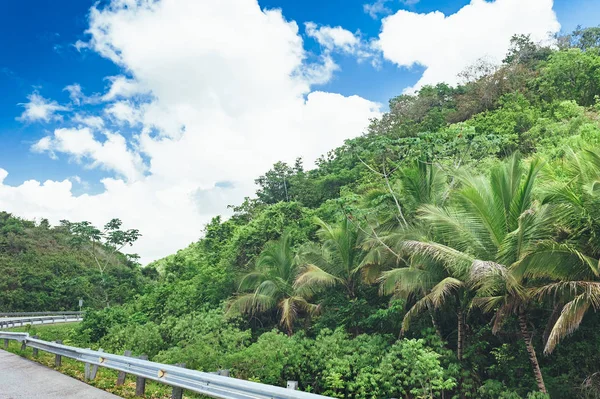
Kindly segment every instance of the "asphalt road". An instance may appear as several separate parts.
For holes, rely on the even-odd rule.
[[[119,397],[93,387],[73,378],[39,364],[0,349],[0,399],[31,399],[35,398],[44,399],[62,398],[67,399],[83,398],[88,399],[115,399]]]

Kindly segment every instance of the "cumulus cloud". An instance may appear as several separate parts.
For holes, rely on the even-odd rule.
[[[89,167],[97,167],[112,171],[115,176],[102,180],[104,190],[101,194],[74,196],[71,180],[41,182],[29,181],[14,187],[0,182],[0,207],[25,217],[46,217],[55,222],[61,219],[88,220],[99,225],[114,217],[122,217],[126,228],[138,228],[144,235],[134,249],[147,261],[169,254],[197,239],[203,224],[216,214],[226,212],[226,205],[237,203],[254,191],[253,180],[278,160],[291,162],[302,155],[308,166],[320,155],[351,137],[361,134],[371,118],[379,115],[380,105],[357,96],[346,96],[313,90],[313,85],[326,82],[337,67],[326,52],[318,62],[310,62],[296,23],[285,19],[280,10],[263,10],[253,0],[182,0],[142,1],[114,0],[108,7],[90,10],[89,41],[78,45],[82,51],[95,51],[120,66],[127,78],[114,78],[105,98],[109,103],[97,117],[123,123],[122,128],[131,131],[127,135],[106,131],[98,121],[97,132],[81,115],[78,127],[57,129],[34,145],[32,150],[49,154],[64,155]],[[136,99],[137,87],[152,95]]]
[[[110,117],[118,124],[122,124],[126,123],[131,126],[132,126],[140,122],[142,117],[142,111],[135,105],[131,101],[126,100],[113,103],[106,107],[104,111],[106,115]]]
[[[108,92],[102,96],[102,101],[110,101],[120,97],[127,98],[131,97],[138,94],[148,93],[139,83],[133,79],[129,79],[126,77],[121,75],[119,76],[112,76],[107,78],[111,83]]]
[[[323,49],[324,55],[330,57],[330,54],[335,52],[355,56],[359,62],[369,58],[373,58],[373,64],[376,65],[379,61],[375,58],[376,54],[368,42],[362,39],[360,32],[353,33],[348,30],[341,27],[319,26],[313,22],[307,22],[305,25],[306,34],[317,41]]]
[[[498,0],[491,2],[480,0],[473,0],[454,14],[447,16],[438,11],[424,14],[401,10],[383,19],[381,32],[375,46],[382,51],[384,58],[402,67],[410,67],[417,64],[426,67],[424,74],[412,90],[427,84],[434,84],[442,81],[452,84],[458,83],[458,73],[482,57],[499,63],[508,50],[512,34],[530,34],[534,41],[548,40],[549,34],[559,31],[560,25],[552,8],[553,0]]]
[[[335,27],[326,26],[318,27],[314,22],[307,22],[305,25],[307,35],[314,38],[324,47],[328,50],[340,49],[342,51],[352,53],[360,43],[360,39],[351,32],[339,26]]]
[[[140,156],[129,149],[125,138],[120,134],[104,131],[103,135],[105,140],[102,142],[95,137],[93,133],[88,127],[76,129],[61,128],[55,130],[52,136],[47,136],[41,139],[32,146],[32,151],[36,152],[63,153],[70,156],[78,162],[89,160],[88,168],[98,167],[112,171],[130,181],[139,180],[143,175],[145,167]]]
[[[40,95],[36,90],[27,97],[28,101],[29,102],[17,104],[25,108],[23,112],[16,120],[23,122],[32,122],[41,121],[48,122],[52,120],[59,120],[63,117],[57,113],[63,111],[69,111],[69,108],[61,105],[54,101],[46,99]]]

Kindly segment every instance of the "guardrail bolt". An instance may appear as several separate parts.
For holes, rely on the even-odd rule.
[[[38,357],[38,348],[35,348],[34,346],[33,351],[33,355],[34,357]],[[33,337],[34,339],[38,339],[39,337],[38,335],[34,335]]]
[[[144,396],[145,394],[146,379],[143,377],[138,376],[136,379],[136,391],[135,395],[138,396]],[[141,355],[140,357],[139,355],[139,359],[143,360],[147,360],[149,356],[145,355]]]
[[[173,387],[172,392],[171,399],[182,399],[183,397],[183,388],[177,387]],[[184,363],[178,363],[174,365],[178,367],[185,368],[186,366],[186,364]]]
[[[126,377],[126,373],[123,371],[119,371],[118,376],[118,378],[116,384],[118,386],[120,386],[124,384]],[[132,351],[130,350],[125,350],[124,352],[124,356],[129,357],[132,355]]]
[[[62,359],[61,355],[57,354],[55,354],[55,366],[56,368],[60,368],[61,367],[61,363]],[[61,340],[57,340],[56,343],[61,344],[62,344],[63,341]]]
[[[287,389],[296,390],[298,389],[298,381],[287,381]]]

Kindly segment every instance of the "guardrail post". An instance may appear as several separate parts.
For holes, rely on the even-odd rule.
[[[21,347],[21,351],[25,351],[26,349],[26,340],[23,340],[22,343]]]
[[[298,388],[298,381],[287,381],[287,389],[297,390]]]
[[[96,377],[99,365],[94,365],[93,366],[90,373],[90,380],[94,380]],[[103,352],[103,349],[99,347],[98,352]]]
[[[217,371],[217,375],[229,377],[230,375],[230,370],[226,369],[222,369]]]
[[[138,376],[136,379],[136,391],[135,395],[138,396],[143,396],[145,395],[145,391],[146,379],[143,377]],[[142,355],[138,357],[142,360],[146,360],[148,359],[148,355]]]
[[[61,366],[61,362],[62,358],[61,355],[57,354],[55,354],[55,366],[56,368],[60,368]],[[62,344],[62,340],[57,340],[56,343],[61,344]]]
[[[119,386],[123,385],[125,381],[126,377],[126,373],[123,371],[119,371],[116,385]],[[128,350],[125,350],[124,352],[124,356],[129,357],[132,355],[132,351]]]
[[[89,363],[85,363],[84,366],[84,380],[89,382],[91,369],[91,364]],[[87,348],[85,349],[89,350],[92,348]]]
[[[85,363],[84,366],[84,379],[85,381],[89,381],[90,377],[90,371],[91,367],[90,363]]]
[[[172,392],[171,399],[182,399],[183,397],[183,388],[177,387],[173,387]],[[184,363],[178,363],[174,365],[181,368],[185,368],[186,364]]]
[[[9,341],[8,339],[4,339],[4,349],[7,350],[9,346]]]
[[[34,346],[33,351],[33,356],[36,357],[38,356],[38,348],[35,348]],[[34,335],[33,337],[34,339],[38,339],[39,337],[38,335]]]

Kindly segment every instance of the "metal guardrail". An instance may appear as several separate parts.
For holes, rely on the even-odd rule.
[[[119,371],[139,377],[156,381],[175,387],[221,399],[331,399],[320,395],[254,382],[203,372],[178,367],[135,358],[86,349],[77,348],[30,337],[28,333],[17,333],[0,331],[0,339],[17,341],[22,343],[23,347],[28,346],[33,348],[80,361],[89,364]]]
[[[83,319],[83,314],[69,314],[46,316],[34,316],[12,317],[0,318],[0,328],[7,328],[18,327],[30,324],[33,325],[39,324],[60,323],[80,321]]]
[[[52,315],[50,316],[65,315],[82,315],[86,312],[76,311],[55,311],[53,312],[8,312],[0,313],[0,317],[11,317],[34,316],[45,316]]]

